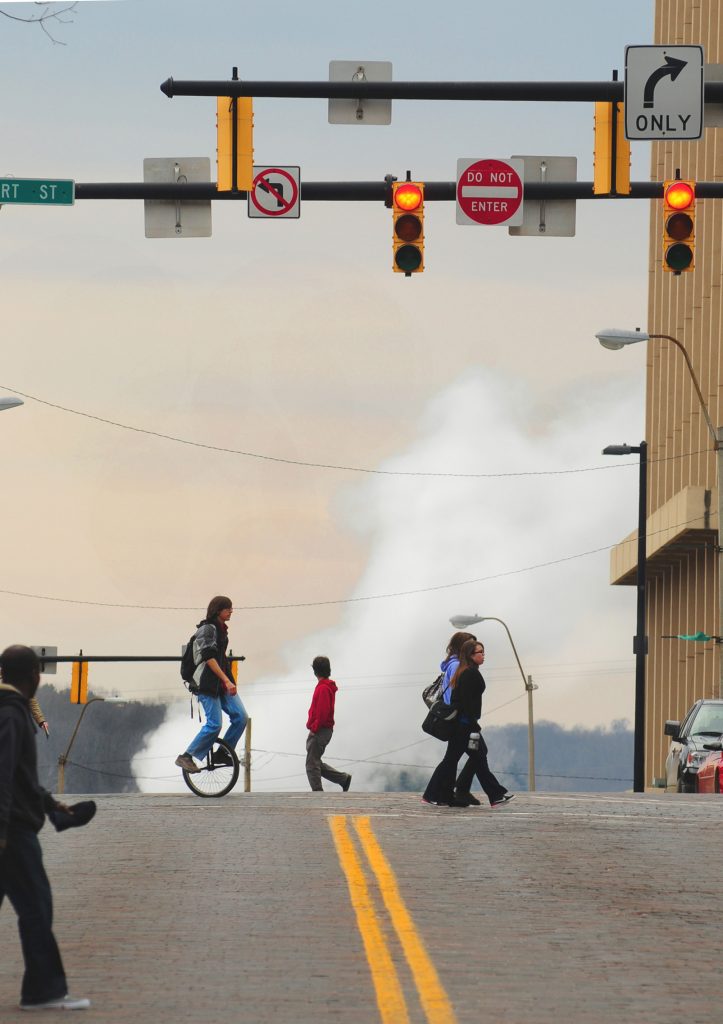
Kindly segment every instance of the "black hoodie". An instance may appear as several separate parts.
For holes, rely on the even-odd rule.
[[[36,729],[31,717],[27,699],[15,688],[6,684],[0,684],[0,839],[6,839],[8,830],[17,827],[39,832],[43,825],[46,811],[56,808],[56,800],[39,784],[37,772],[37,759],[35,735]]]

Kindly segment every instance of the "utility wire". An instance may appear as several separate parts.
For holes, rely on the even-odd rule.
[[[421,471],[390,470],[299,460],[209,444],[123,423],[51,402],[9,386],[0,384],[0,389],[13,393],[25,399],[68,414],[88,419],[123,430],[142,434],[184,445],[264,461],[309,468],[373,475],[399,477],[482,479],[570,475],[617,469],[639,465],[637,461],[589,467],[555,470],[520,471],[485,473]],[[682,458],[709,451],[705,449],[700,451],[648,460],[648,465]]]
[[[582,552],[512,570],[508,570],[482,577],[408,590],[340,599],[260,605],[235,605],[237,611],[279,610],[336,605],[343,605],[389,599],[439,591],[485,582],[529,572],[538,569],[558,565],[602,552],[611,550],[622,542],[617,542]],[[199,606],[165,606],[95,601],[35,594],[0,588],[0,594],[38,600],[97,607],[144,610],[181,611],[200,611]],[[678,529],[700,519],[701,515],[696,515],[691,520],[648,533],[648,537]]]

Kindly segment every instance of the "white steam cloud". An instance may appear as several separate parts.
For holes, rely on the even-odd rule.
[[[310,666],[315,654],[328,654],[338,685],[335,732],[326,759],[354,775],[354,789],[382,789],[384,772],[411,765],[434,766],[442,746],[421,734],[421,687],[434,678],[452,629],[448,620],[456,612],[500,617],[508,624],[524,668],[540,686],[535,696],[535,718],[594,727],[632,716],[634,590],[608,586],[608,551],[521,573],[508,573],[615,543],[636,526],[637,470],[622,465],[635,459],[601,459],[600,451],[607,443],[636,443],[642,428],[642,387],[636,378],[624,389],[591,381],[541,406],[529,385],[489,370],[470,371],[427,405],[414,444],[379,467],[386,470],[505,473],[534,470],[542,475],[480,479],[372,476],[339,492],[336,513],[367,539],[370,558],[350,598],[378,598],[349,602],[337,626],[309,636],[283,652],[287,674],[242,684],[239,691],[253,720],[253,790],[307,790],[304,766],[306,716],[314,681]],[[527,704],[519,672],[502,626],[492,621],[473,627],[487,647],[483,725],[527,721]],[[171,708],[168,719],[134,763],[141,789],[184,788],[171,765],[199,725],[189,720],[187,703]],[[145,781],[151,763],[157,776],[168,758],[168,780]],[[546,476],[545,471],[602,466],[596,471]],[[441,585],[486,578],[481,582],[441,589]],[[387,598],[379,596],[418,589],[421,593]]]

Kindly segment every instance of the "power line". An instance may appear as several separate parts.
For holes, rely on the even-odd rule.
[[[586,551],[512,570],[508,570],[482,577],[450,583],[387,593],[355,597],[302,602],[259,605],[235,605],[237,611],[281,610],[302,608],[352,604],[403,597],[435,592],[495,580],[565,563],[602,552],[611,550],[622,542],[617,542]],[[87,606],[142,610],[183,611],[199,611],[199,606],[165,606],[94,601],[35,594],[0,588],[0,594],[38,600]],[[649,537],[688,525],[699,520],[702,516],[696,515],[691,520],[648,533]]]
[[[89,419],[115,428],[146,435],[183,445],[263,461],[308,468],[373,475],[398,477],[485,479],[571,475],[618,469],[637,466],[637,462],[618,462],[600,466],[553,470],[520,471],[476,473],[458,472],[387,470],[374,468],[300,460],[214,445],[127,424],[97,415],[67,407],[18,390],[13,387],[0,384],[0,389],[16,394],[23,398],[67,414]],[[703,453],[709,450],[704,450],[648,460],[649,465]]]

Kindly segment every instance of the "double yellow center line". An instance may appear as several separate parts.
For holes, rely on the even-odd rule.
[[[351,835],[345,815],[330,817],[329,822],[340,863],[346,878],[353,907],[369,965],[382,1024],[409,1024],[410,1017],[400,980],[372,896],[362,861]],[[430,957],[400,894],[395,875],[374,834],[369,817],[353,816],[351,820],[360,845],[376,882],[384,906],[395,931],[414,980],[422,1007],[429,1024],[456,1024],[456,1016]]]

